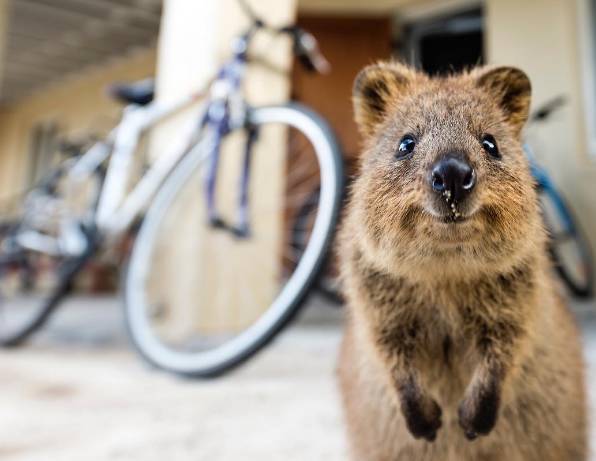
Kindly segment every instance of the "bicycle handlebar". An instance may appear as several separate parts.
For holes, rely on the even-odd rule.
[[[258,30],[265,30],[273,34],[280,35],[289,35],[293,42],[293,52],[305,69],[309,71],[314,71],[324,74],[329,72],[331,67],[329,63],[320,50],[317,41],[313,35],[301,28],[295,25],[290,25],[279,27],[275,27],[268,24],[258,16],[246,0],[237,0],[244,12],[250,19],[252,23],[249,31],[244,35],[247,40]]]
[[[567,98],[563,95],[558,95],[545,103],[537,109],[530,115],[529,120],[530,123],[540,122],[545,120],[549,118],[552,114],[554,112],[559,109],[567,103]]]
[[[325,74],[329,72],[331,68],[330,64],[320,50],[316,39],[312,34],[296,26],[289,26],[287,33],[291,34],[294,44],[294,53],[306,70],[323,74]]]

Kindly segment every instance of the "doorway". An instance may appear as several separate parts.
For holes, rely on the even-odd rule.
[[[484,47],[483,13],[481,7],[476,9],[406,23],[403,28],[403,37],[401,55],[409,63],[431,75],[439,75],[463,70],[475,66],[485,64]]]

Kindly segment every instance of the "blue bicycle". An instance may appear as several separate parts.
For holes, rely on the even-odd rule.
[[[571,293],[580,298],[588,298],[593,295],[594,283],[594,267],[591,248],[568,203],[557,189],[546,170],[539,165],[529,145],[525,143],[524,149],[530,162],[531,171],[536,183],[540,196],[542,210],[545,223],[550,235],[550,251],[555,268]],[[565,99],[561,97],[556,97],[534,112],[529,120],[531,124],[539,123],[548,119],[554,112],[565,104]]]

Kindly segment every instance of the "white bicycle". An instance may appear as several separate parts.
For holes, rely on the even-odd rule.
[[[194,94],[176,104],[164,106],[153,101],[153,84],[148,81],[114,87],[114,94],[128,104],[119,125],[104,142],[100,142],[81,155],[68,159],[23,197],[19,211],[4,218],[0,231],[0,346],[16,346],[43,325],[70,288],[72,280],[96,250],[112,245],[142,217],[124,280],[125,312],[132,343],[145,359],[160,368],[186,376],[211,376],[224,372],[254,354],[277,334],[299,309],[320,268],[334,230],[342,193],[342,165],[339,147],[326,122],[310,110],[296,103],[255,108],[246,104],[241,88],[249,56],[247,51],[252,38],[260,31],[291,36],[295,54],[309,69],[322,70],[327,64],[311,35],[295,26],[276,28],[267,25],[242,3],[253,19],[250,29],[235,41],[233,57],[226,62],[205,91]],[[179,145],[160,153],[146,168],[138,168],[141,148],[155,146],[155,127],[163,120],[195,103],[202,107],[190,132],[176,134]],[[293,216],[315,184],[321,184],[316,214],[304,227],[300,245],[308,244],[297,259],[292,247],[296,232]]]

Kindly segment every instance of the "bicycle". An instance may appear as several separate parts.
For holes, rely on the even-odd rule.
[[[539,194],[542,212],[549,235],[549,249],[555,269],[571,293],[578,298],[587,299],[592,297],[594,292],[594,263],[591,249],[587,239],[572,210],[564,196],[558,191],[547,171],[538,162],[529,144],[525,143],[524,147]],[[565,98],[560,96],[546,103],[531,115],[530,124],[536,124],[545,121],[557,110],[565,104]]]
[[[102,141],[58,169],[26,196],[19,217],[0,232],[0,345],[7,347],[20,344],[44,324],[70,289],[72,280],[92,255],[116,242],[137,220],[141,221],[122,282],[126,323],[132,343],[141,356],[154,366],[183,376],[204,377],[221,374],[246,360],[267,344],[298,312],[322,264],[339,211],[343,175],[339,145],[327,123],[313,111],[295,102],[274,106],[253,107],[246,102],[242,90],[252,38],[259,32],[291,37],[294,55],[310,71],[325,71],[328,65],[312,35],[296,26],[274,27],[261,20],[244,0],[238,0],[252,22],[247,31],[234,40],[232,55],[205,88],[174,104],[162,105],[153,100],[153,84],[149,81],[112,87],[112,94],[127,104],[119,125]],[[140,146],[163,120],[195,104],[199,107],[195,124],[178,137],[181,141],[142,170],[137,181],[130,185]],[[292,237],[291,227],[297,205],[314,182],[320,184],[320,195],[303,254],[296,260],[288,250]],[[91,182],[96,193],[83,201],[77,188]],[[237,174],[237,186],[230,188],[228,178],[234,170]],[[73,212],[73,198],[85,204],[79,213]],[[235,270],[233,265],[242,263],[244,270]],[[226,251],[226,260],[215,254]],[[273,164],[277,175],[269,174]]]
[[[524,148],[539,195],[543,217],[550,237],[549,248],[554,267],[563,282],[572,295],[584,299],[592,297],[594,290],[594,264],[590,246],[568,203],[557,189],[545,168],[541,166],[533,154],[529,144],[525,143]],[[315,285],[317,291],[334,304],[342,304],[341,288],[335,266],[331,257],[324,262],[324,268]],[[318,199],[319,189],[315,186],[298,211],[294,225],[296,232],[295,244],[293,248],[297,258],[305,247],[298,237],[302,228],[310,219]],[[530,117],[529,124],[536,124],[546,120],[558,109],[563,106],[565,100],[561,97],[556,97],[535,111]],[[344,182],[350,183],[347,177]]]

